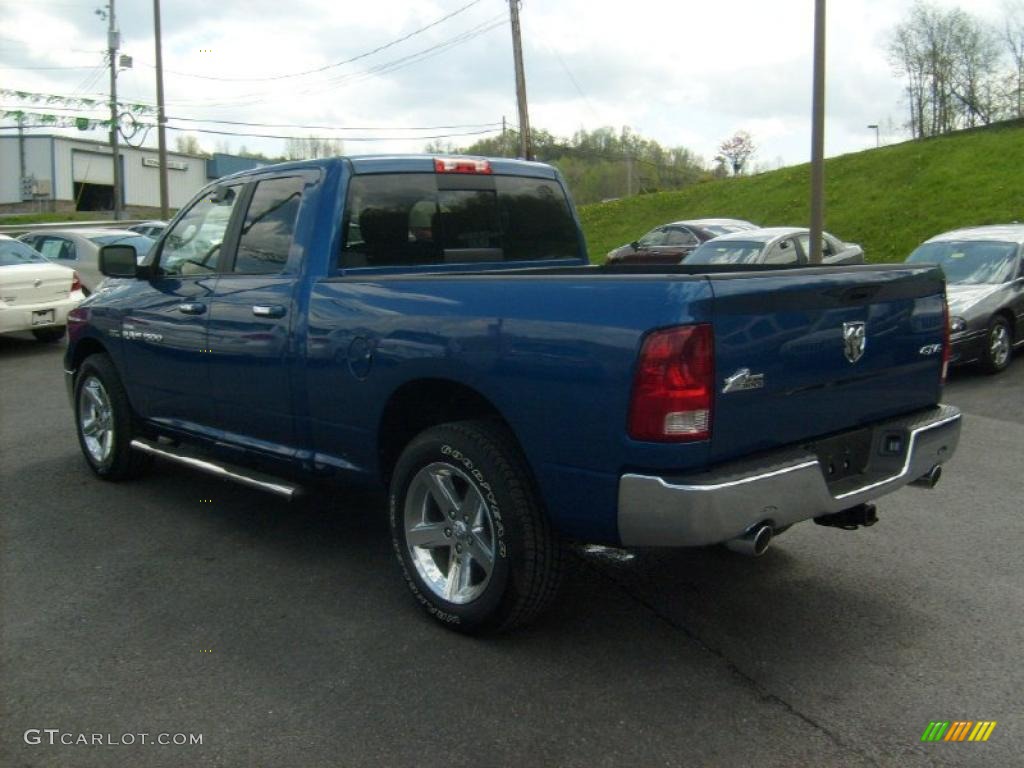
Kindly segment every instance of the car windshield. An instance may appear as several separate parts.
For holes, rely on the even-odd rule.
[[[47,263],[47,260],[39,253],[27,245],[19,241],[13,240],[0,240],[0,266],[10,266],[31,263]]]
[[[915,250],[907,259],[907,263],[922,263],[937,264],[943,271],[949,283],[967,285],[1004,283],[1013,276],[1018,247],[1016,243],[993,241],[949,241],[945,242],[926,243]]]
[[[685,261],[686,265],[695,264],[749,264],[756,263],[764,246],[764,242],[752,241],[729,240],[724,242],[710,241],[700,246]]]
[[[148,253],[155,241],[154,239],[141,235],[120,235],[102,235],[87,237],[90,241],[100,246],[115,244],[131,245],[135,248],[138,255],[142,256]]]

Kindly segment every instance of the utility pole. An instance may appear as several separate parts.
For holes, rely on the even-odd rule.
[[[158,146],[159,168],[159,185],[161,218],[166,221],[169,217],[169,201],[167,168],[166,119],[164,101],[162,58],[161,20],[160,0],[153,0],[155,42],[156,88],[158,115]]]
[[[121,199],[123,182],[121,175],[121,167],[118,143],[119,124],[116,83],[117,77],[118,59],[117,52],[119,47],[120,35],[116,25],[115,12],[115,0],[108,0],[108,52],[110,68],[110,112],[111,118],[110,139],[113,167],[113,216],[115,220],[121,219],[122,207]]]
[[[632,154],[627,154],[625,158],[627,175],[627,197],[632,196],[633,192],[633,158]]]
[[[520,153],[523,159],[532,160],[532,148],[531,135],[527,105],[527,101],[521,41],[521,31],[519,13],[519,4],[521,0],[509,0],[510,9],[517,98],[519,122],[520,144]]]
[[[822,240],[824,221],[824,190],[825,186],[824,169],[825,63],[826,9],[824,0],[815,0],[814,37],[814,45],[812,127],[810,226],[810,263],[822,263]]]

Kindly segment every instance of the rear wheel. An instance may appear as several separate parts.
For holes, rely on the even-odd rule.
[[[561,547],[540,506],[529,471],[515,441],[503,427],[488,422],[472,421],[441,425],[421,433],[402,453],[392,478],[389,499],[389,516],[393,545],[409,588],[427,612],[445,625],[464,632],[510,629],[534,619],[554,598],[561,574]]]
[[[1009,324],[1004,317],[996,316],[990,323],[982,359],[982,366],[988,373],[997,373],[1006,369],[1009,364],[1012,348],[1012,336]]]
[[[134,450],[129,445],[136,434],[135,419],[125,392],[113,363],[105,354],[96,354],[89,357],[82,363],[75,381],[74,398],[77,433],[84,456],[91,469],[101,478],[111,480],[129,479],[140,474],[152,464],[152,457]]]
[[[66,326],[62,326],[54,328],[36,329],[31,331],[36,340],[45,343],[53,343],[62,340],[66,333]]]

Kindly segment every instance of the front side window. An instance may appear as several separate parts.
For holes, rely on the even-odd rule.
[[[32,248],[25,244],[16,240],[12,240],[0,239],[0,266],[10,266],[33,263],[46,263],[46,259],[39,253]]]
[[[240,186],[218,187],[194,204],[172,228],[164,239],[159,258],[160,271],[166,275],[200,275],[215,272],[220,251],[235,206],[241,190]]]
[[[668,246],[685,246],[697,244],[697,239],[689,230],[683,229],[670,229],[667,234],[664,244]]]
[[[664,245],[668,233],[662,228],[657,228],[650,231],[640,238],[637,245],[641,248],[649,248]]]
[[[241,230],[234,267],[234,273],[255,274],[276,274],[282,272],[287,262],[305,182],[302,177],[283,177],[263,180],[257,183]]]
[[[412,173],[355,176],[350,184],[346,212],[342,265],[346,267],[516,261],[579,258],[578,232],[563,189],[553,180],[506,176],[460,176]]]

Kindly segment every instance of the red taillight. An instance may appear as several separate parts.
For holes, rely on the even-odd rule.
[[[943,307],[943,340],[942,355],[941,384],[946,384],[951,356],[950,321],[948,302],[944,298]]]
[[[491,174],[492,170],[489,160],[476,158],[446,157],[434,158],[434,166],[437,173],[485,174]]]
[[[79,276],[77,272],[73,272],[73,279],[70,291],[73,292],[78,291],[82,289],[82,285]]]
[[[635,440],[665,442],[680,442],[710,439],[714,384],[713,330],[709,324],[676,327],[651,333],[643,343],[635,376],[629,418],[629,436]]]

